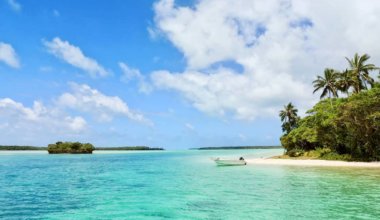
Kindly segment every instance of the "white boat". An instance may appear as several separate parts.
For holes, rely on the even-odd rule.
[[[238,166],[245,165],[247,164],[245,160],[243,159],[245,158],[241,158],[237,160],[229,159],[223,159],[218,158],[214,159],[214,160],[218,166]]]

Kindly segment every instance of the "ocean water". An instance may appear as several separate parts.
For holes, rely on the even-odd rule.
[[[380,219],[380,169],[301,167],[266,165],[256,165],[232,167],[217,167],[210,158],[219,156],[229,158],[243,156],[248,158],[263,157],[280,154],[280,149],[266,150],[183,151],[112,153],[96,153],[92,155],[49,155],[45,153],[20,153],[4,152],[0,153],[0,219],[235,219]]]

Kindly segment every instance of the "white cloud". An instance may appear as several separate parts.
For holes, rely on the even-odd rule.
[[[362,1],[356,0],[349,3],[343,0],[331,1],[278,0],[256,1],[234,0],[210,0],[198,1],[194,7],[178,7],[173,0],[161,0],[154,6],[156,28],[174,44],[184,54],[188,65],[185,71],[178,73],[172,73],[166,70],[153,72],[151,78],[156,88],[176,90],[200,110],[215,115],[225,115],[229,113],[240,119],[253,119],[260,116],[277,116],[278,111],[289,101],[293,101],[302,110],[310,107],[317,97],[312,95],[312,81],[316,74],[322,73],[325,67],[343,68],[347,66],[344,56],[353,56],[354,52],[369,53],[372,57],[371,62],[380,64],[380,44],[377,43],[380,32],[380,2],[368,0]],[[243,71],[227,68],[226,61],[242,67]]]
[[[201,111],[214,115],[224,116],[226,113],[231,112],[239,119],[247,119],[251,120],[259,116],[276,115],[279,109],[273,106],[280,106],[288,101],[289,96],[299,101],[308,102],[309,95],[298,91],[307,91],[311,94],[311,90],[302,84],[295,81],[286,74],[279,74],[272,78],[263,80],[254,76],[238,74],[229,69],[219,69],[214,72],[209,74],[204,74],[197,71],[191,71],[179,74],[172,74],[166,71],[162,71],[154,72],[151,77],[156,87],[167,89],[173,89],[180,92],[186,98],[191,101],[194,107]],[[289,83],[282,83],[287,80]]]
[[[51,105],[45,105],[39,101],[34,101],[30,107],[22,103],[9,98],[0,99],[0,138],[3,144],[19,144],[23,145],[28,144],[43,144],[52,143],[58,140],[77,141],[86,141],[98,139],[99,132],[104,126],[92,127],[98,121],[105,122],[117,117],[119,119],[123,117],[133,120],[146,125],[153,126],[153,123],[142,115],[131,110],[124,101],[117,97],[107,96],[88,86],[71,83],[71,93],[64,93],[52,102]],[[95,120],[89,119],[88,114],[93,115]],[[88,117],[88,121],[84,118]]]
[[[21,4],[20,4],[15,0],[7,0],[7,1],[11,8],[15,11],[20,11],[22,7],[21,8]]]
[[[139,91],[146,94],[151,92],[152,90],[152,88],[150,84],[146,82],[145,76],[141,74],[141,72],[137,69],[129,67],[128,65],[122,62],[119,62],[119,66],[122,71],[123,74],[120,79],[121,79],[121,81],[125,83],[129,83],[131,81],[136,80],[138,81]]]
[[[50,41],[44,41],[44,44],[47,48],[50,53],[66,62],[71,65],[80,69],[88,73],[93,77],[98,77],[96,76],[104,77],[110,74],[95,60],[84,55],[80,48],[71,44],[67,41],[64,41],[57,37]]]
[[[194,131],[195,129],[195,128],[192,124],[188,123],[185,123],[185,127],[190,130]]]
[[[0,99],[0,139],[2,144],[36,145],[44,145],[49,143],[53,143],[59,140],[83,140],[84,135],[88,133],[88,125],[84,118],[80,116],[71,116],[55,107],[48,107],[37,101],[30,107],[27,106],[10,98]]]
[[[58,98],[57,103],[60,107],[67,108],[75,110],[82,112],[89,113],[93,114],[96,119],[102,121],[110,121],[116,116],[124,116],[132,120],[150,125],[154,125],[151,121],[145,118],[142,114],[132,111],[128,106],[123,100],[116,96],[107,96],[95,89],[93,89],[87,85],[83,84],[82,85],[74,83],[70,84],[72,92],[70,93],[65,93]]]
[[[11,45],[6,43],[0,42],[0,61],[1,61],[14,68],[18,68],[20,67],[20,63],[17,55],[15,51]]]
[[[123,73],[123,74],[121,78],[122,81],[127,83],[128,82],[136,78],[138,79],[142,79],[143,77],[138,69],[135,69],[130,67],[126,64],[122,62],[119,62],[119,66],[121,69]]]
[[[160,35],[158,31],[151,27],[149,27],[148,26],[147,31],[149,35],[152,40],[156,40]]]
[[[51,133],[59,133],[74,134],[81,132],[86,128],[86,121],[81,117],[76,116],[74,117],[67,115],[55,108],[49,108],[45,106],[40,102],[35,101],[32,107],[27,107],[20,103],[9,98],[0,99],[0,124],[3,125],[1,130],[5,129],[8,132],[17,131],[19,135],[33,135],[40,132]]]
[[[69,125],[71,129],[75,131],[79,131],[83,129],[86,125],[86,121],[81,117],[73,117],[75,118],[70,117],[66,117],[65,120],[65,121],[69,121],[70,123]]]

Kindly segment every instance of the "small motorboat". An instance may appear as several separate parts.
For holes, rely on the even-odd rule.
[[[245,165],[247,164],[243,157],[241,157],[237,160],[229,159],[222,159],[218,158],[214,159],[214,160],[218,166],[238,166]]]

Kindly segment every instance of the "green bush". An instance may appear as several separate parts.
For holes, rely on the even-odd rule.
[[[320,157],[320,159],[329,160],[336,160],[351,161],[353,160],[351,156],[348,154],[339,154],[335,152],[332,152],[325,154]]]
[[[298,157],[303,156],[304,152],[304,150],[300,149],[293,149],[287,152],[287,154],[288,156],[293,157]]]

